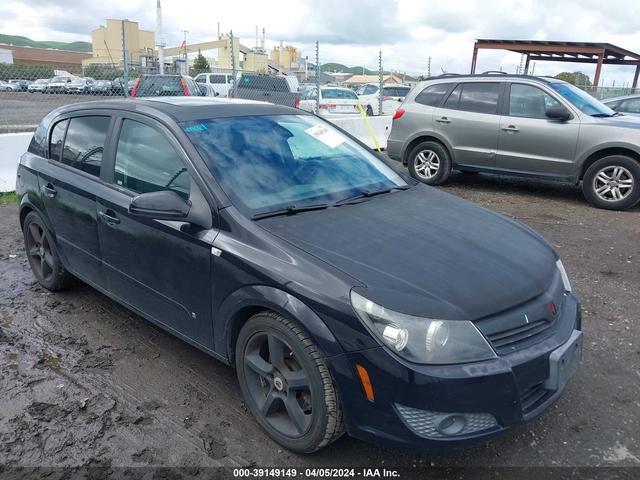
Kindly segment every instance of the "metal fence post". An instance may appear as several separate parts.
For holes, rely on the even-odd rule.
[[[384,85],[383,77],[382,54],[381,49],[379,52],[379,78],[378,111],[378,115],[383,115],[383,110],[382,106],[383,104],[383,83]]]
[[[234,39],[232,29],[229,34],[230,44],[231,61],[232,71],[232,89],[233,95],[235,98],[237,91],[237,67],[235,58]]]
[[[122,81],[123,93],[124,97],[128,97],[128,62],[126,46],[125,29],[125,20],[121,20],[121,29],[122,45],[123,67],[123,74]]]
[[[316,41],[316,76],[315,80],[316,86],[316,112],[319,112],[320,104],[320,68],[319,45],[319,41]]]

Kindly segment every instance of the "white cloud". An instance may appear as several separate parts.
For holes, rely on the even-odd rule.
[[[376,67],[378,50],[382,50],[385,68],[417,74],[426,72],[428,58],[431,57],[431,72],[468,72],[475,38],[495,38],[609,42],[633,51],[640,51],[640,32],[637,27],[640,16],[640,2],[589,0],[459,0],[455,2],[403,0],[271,0],[245,0],[241,2],[204,2],[196,0],[163,0],[166,45],[180,45],[183,30],[188,30],[188,42],[198,42],[215,38],[219,21],[223,32],[231,30],[248,46],[254,45],[255,25],[266,27],[268,48],[282,41],[299,46],[313,61],[315,40],[321,40],[321,61]],[[0,10],[0,33],[24,35],[37,40],[90,40],[90,32],[108,18],[126,18],[139,21],[142,28],[155,29],[155,0],[121,0],[82,2],[75,0],[3,0]],[[520,55],[501,51],[481,51],[478,61],[478,71],[499,69],[514,72],[520,61]],[[537,74],[553,74],[563,70],[581,70],[592,76],[595,68],[591,65],[538,62],[535,68]],[[606,83],[629,81],[633,75],[633,67],[604,66],[602,77]]]

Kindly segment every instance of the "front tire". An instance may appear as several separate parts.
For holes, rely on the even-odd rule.
[[[448,151],[439,143],[432,141],[426,141],[417,145],[410,153],[408,159],[408,167],[412,177],[421,182],[430,185],[439,185],[445,182],[451,174],[452,165]]]
[[[23,225],[23,233],[27,257],[33,273],[37,281],[45,288],[51,291],[59,291],[69,288],[72,284],[74,278],[63,266],[51,235],[44,225],[44,223],[38,214],[34,212],[30,212],[25,218]]]
[[[341,436],[344,430],[341,407],[331,376],[321,353],[298,324],[272,312],[262,312],[250,318],[240,331],[236,346],[236,366],[239,383],[246,403],[258,422],[271,438],[284,447],[297,453],[311,453],[323,448]]]
[[[613,155],[602,158],[591,165],[584,174],[582,187],[585,198],[592,205],[598,208],[613,210],[624,210],[632,207],[640,201],[640,163],[629,157],[621,155]]]

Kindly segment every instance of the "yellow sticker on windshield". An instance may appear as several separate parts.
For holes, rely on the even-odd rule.
[[[323,125],[319,124],[309,128],[305,130],[307,134],[320,141],[331,148],[335,148],[346,141],[346,139],[336,131],[332,130],[327,127]]]

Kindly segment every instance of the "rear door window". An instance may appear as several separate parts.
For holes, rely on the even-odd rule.
[[[455,88],[451,93],[445,102],[443,107],[449,109],[457,109],[459,104],[462,88],[462,84],[458,84]]]
[[[128,119],[124,119],[117,147],[115,163],[115,183],[136,193],[145,193],[166,190],[174,191],[187,200],[190,192],[190,177],[180,156],[166,137],[162,132],[148,125]]]
[[[68,120],[64,120],[57,123],[52,130],[49,147],[49,158],[53,160],[59,161],[61,160],[61,156],[65,133],[67,128]]]
[[[64,143],[62,158],[61,162],[95,176],[99,178],[102,161],[103,152],[108,129],[110,122],[110,117],[102,116],[88,116],[82,117],[71,118]]]
[[[470,112],[493,114],[497,113],[501,84],[496,82],[491,83],[487,82],[474,82],[464,84],[461,93],[458,109]]]
[[[431,85],[424,89],[416,96],[415,101],[417,103],[428,106],[438,106],[443,98],[450,89],[452,85],[451,83],[441,83],[437,84]]]

